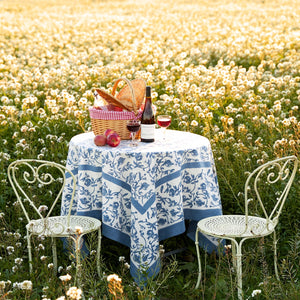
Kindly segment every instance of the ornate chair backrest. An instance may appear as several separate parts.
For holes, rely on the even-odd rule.
[[[70,206],[68,216],[68,226],[72,207],[76,184],[76,179],[70,170],[63,166],[57,163],[42,160],[30,159],[21,159],[11,163],[8,168],[8,177],[18,201],[25,215],[28,222],[37,219],[44,219],[46,225],[48,217],[54,215],[53,212],[56,213],[55,208],[61,197],[66,181],[66,176],[70,176],[73,178],[69,193],[71,197]]]
[[[252,201],[256,203],[256,209],[262,213],[261,217],[264,217],[267,221],[267,230],[271,230],[278,224],[278,220],[296,174],[298,167],[298,160],[296,156],[288,156],[271,161],[264,164],[253,171],[248,177],[245,184],[245,204],[246,226],[247,228],[248,224],[249,207]],[[274,201],[274,204],[271,209],[269,203],[268,204],[269,209],[266,209],[266,206],[262,199],[263,198],[269,198],[273,197]],[[256,197],[256,202],[252,200]],[[262,194],[266,195],[263,197]]]

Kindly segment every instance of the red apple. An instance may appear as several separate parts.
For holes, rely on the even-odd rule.
[[[107,144],[112,147],[115,147],[119,145],[121,140],[120,136],[115,132],[113,133],[108,135],[107,140]]]
[[[100,146],[104,146],[106,143],[106,139],[107,139],[105,135],[96,135],[94,139],[94,141],[95,145]]]
[[[107,129],[104,133],[104,134],[106,137],[107,139],[108,135],[109,135],[113,133],[115,133],[115,131],[111,129]]]

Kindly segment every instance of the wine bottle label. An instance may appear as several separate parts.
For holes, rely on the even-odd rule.
[[[141,124],[141,139],[146,139],[146,140],[150,139],[154,139],[155,125],[156,124]]]

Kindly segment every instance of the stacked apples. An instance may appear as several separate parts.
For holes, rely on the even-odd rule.
[[[94,141],[95,145],[100,146],[108,145],[112,147],[115,147],[119,145],[121,140],[121,139],[118,133],[111,129],[107,129],[102,135],[96,135],[94,139]]]

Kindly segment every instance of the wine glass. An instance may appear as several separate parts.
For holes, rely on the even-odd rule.
[[[157,118],[157,124],[162,128],[163,134],[163,140],[165,143],[166,139],[165,136],[166,132],[166,128],[171,124],[171,116],[167,115],[158,115]]]
[[[137,140],[135,140],[136,133],[139,131],[141,125],[141,121],[139,120],[128,120],[126,126],[127,124],[127,128],[130,132],[130,134],[132,139],[130,145],[132,147],[136,147],[138,144]]]

